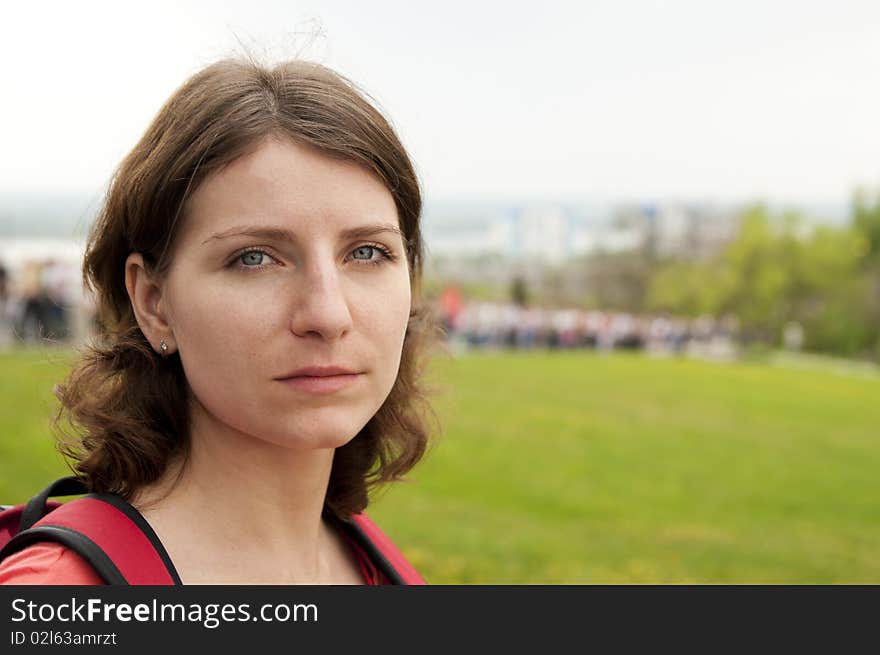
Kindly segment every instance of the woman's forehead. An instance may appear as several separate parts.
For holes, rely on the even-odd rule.
[[[357,163],[332,158],[302,145],[272,139],[264,142],[255,151],[236,160],[205,180],[190,197],[187,206],[189,228],[201,238],[237,229],[278,228],[294,231],[342,232],[369,225],[399,226],[397,209],[393,196],[381,180],[373,173]]]

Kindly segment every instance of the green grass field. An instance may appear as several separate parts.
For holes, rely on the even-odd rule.
[[[538,353],[470,356],[436,361],[433,378],[447,389],[435,402],[444,432],[427,458],[413,473],[411,483],[397,485],[378,498],[370,511],[433,583],[880,583],[880,378],[752,364],[725,365],[637,356]],[[49,355],[24,352],[0,355],[0,501],[20,501],[65,469],[48,436],[47,421],[53,406],[51,387],[63,374],[67,353],[57,351]]]

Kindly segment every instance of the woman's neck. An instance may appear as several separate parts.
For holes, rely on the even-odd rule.
[[[206,415],[196,413],[193,420],[188,458],[174,462],[159,481],[139,491],[132,503],[148,520],[167,549],[185,585],[211,581],[233,583],[329,583],[339,576],[340,557],[347,557],[338,537],[321,519],[334,453],[332,449],[294,450],[238,432],[210,420]]]

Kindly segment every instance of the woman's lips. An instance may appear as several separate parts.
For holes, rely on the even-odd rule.
[[[291,388],[303,392],[317,394],[327,394],[335,392],[351,386],[363,375],[357,372],[356,374],[347,374],[320,376],[300,376],[280,379],[279,381]]]

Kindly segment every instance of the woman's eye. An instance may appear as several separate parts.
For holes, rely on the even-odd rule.
[[[396,257],[392,251],[383,246],[376,244],[364,244],[351,251],[351,258],[372,266],[380,266],[395,261]]]
[[[373,252],[377,250],[374,246],[362,246],[357,248],[353,252],[353,256],[355,259],[370,260],[372,259]]]
[[[239,260],[244,266],[249,267],[261,266],[268,263],[269,257],[267,254],[261,251],[250,251],[243,253],[239,256]]]

